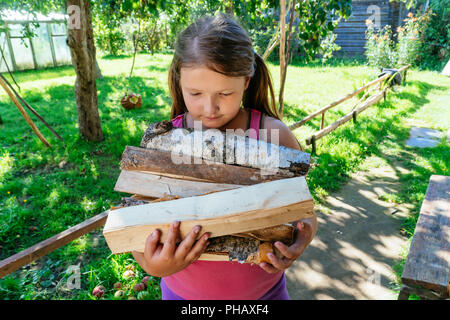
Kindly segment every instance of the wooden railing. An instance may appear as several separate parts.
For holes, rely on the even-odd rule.
[[[289,126],[291,131],[296,129],[317,116],[322,115],[320,130],[316,132],[310,137],[306,139],[306,144],[312,145],[312,153],[316,154],[316,141],[334,130],[351,119],[355,121],[357,115],[372,105],[378,102],[382,97],[386,98],[386,93],[390,83],[397,73],[404,72],[403,81],[404,82],[406,78],[406,72],[410,65],[406,65],[397,70],[397,72],[393,74],[388,73],[372,81],[351,93],[310,114],[301,120]],[[369,89],[359,100],[357,104],[362,103],[359,107],[356,107],[350,112],[330,125],[324,128],[325,122],[325,113],[332,108],[353,97],[368,89]],[[365,100],[364,99],[370,92],[375,90],[377,83],[379,92],[369,97]],[[383,80],[386,85],[382,88]]]

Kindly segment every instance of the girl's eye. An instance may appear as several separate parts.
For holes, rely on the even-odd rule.
[[[199,93],[191,93],[191,96],[195,96],[199,95]]]
[[[229,96],[233,93],[226,93],[228,94],[223,93],[221,95],[225,96]]]

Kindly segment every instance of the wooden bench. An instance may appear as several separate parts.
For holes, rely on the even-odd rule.
[[[401,300],[407,300],[411,293],[425,299],[447,299],[450,295],[450,284],[449,280],[450,264],[450,176],[433,175],[430,179],[425,198],[422,205],[411,244],[402,275],[402,286],[398,299]]]

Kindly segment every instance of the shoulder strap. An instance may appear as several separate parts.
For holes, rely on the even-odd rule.
[[[255,109],[251,109],[250,122],[249,128],[253,129],[255,130],[250,130],[249,133],[250,138],[259,139],[259,132],[261,121],[261,113],[260,111]],[[256,136],[253,136],[253,132],[256,131]]]

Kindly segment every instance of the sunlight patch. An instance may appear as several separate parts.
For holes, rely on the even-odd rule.
[[[2,156],[0,158],[0,181],[4,180],[3,179],[3,178],[8,171],[11,170],[13,163],[13,159],[10,155],[9,152],[7,152]]]

